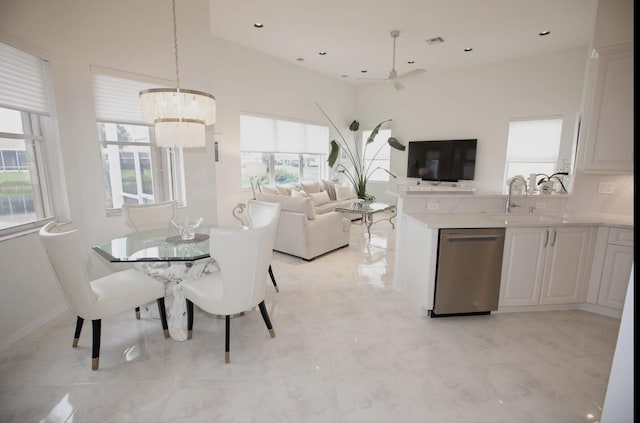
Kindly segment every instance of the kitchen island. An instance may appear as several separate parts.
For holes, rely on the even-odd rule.
[[[437,264],[438,240],[439,230],[445,228],[507,228],[502,268],[499,308],[497,312],[572,309],[578,308],[615,317],[620,317],[622,303],[617,307],[617,301],[624,296],[632,262],[633,217],[626,216],[578,213],[570,214],[551,211],[543,213],[533,207],[532,212],[502,213],[494,205],[489,211],[459,212],[399,212],[396,239],[396,268],[394,288],[408,298],[418,313],[428,314],[433,309]],[[603,275],[607,252],[607,241],[613,237],[624,238],[619,248],[627,248],[623,252],[617,251],[617,274],[610,275],[615,281],[607,280]],[[605,291],[616,298],[601,299],[602,286],[615,286]],[[465,257],[460,257],[460,265],[465,266]]]

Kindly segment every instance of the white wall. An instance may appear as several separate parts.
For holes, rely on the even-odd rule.
[[[0,29],[12,38],[17,38],[45,50],[50,58],[71,214],[72,227],[81,229],[87,248],[127,231],[121,216],[106,217],[99,147],[98,148],[89,65],[95,65],[167,79],[175,79],[170,1],[146,0],[61,0],[51,1],[29,0],[0,0]],[[183,87],[211,92],[216,98],[218,109],[215,137],[220,143],[221,160],[215,163],[211,137],[206,148],[185,151],[187,208],[179,213],[204,216],[210,222],[233,223],[231,210],[238,201],[244,201],[251,194],[240,189],[239,133],[239,112],[247,111],[325,123],[315,103],[319,103],[334,116],[353,116],[355,109],[355,88],[339,80],[326,77],[210,36],[208,27],[209,5],[207,0],[178,1],[177,10],[181,81]],[[0,243],[0,261],[3,295],[0,300],[0,348],[15,340],[65,307],[44,251],[36,233]],[[123,266],[110,266],[91,252],[93,277]]]
[[[392,134],[407,146],[408,141],[461,138],[478,138],[475,183],[478,190],[501,191],[503,187],[504,168],[509,120],[516,118],[561,115],[565,120],[562,137],[570,143],[573,135],[573,122],[579,109],[587,54],[586,47],[578,48],[504,62],[490,64],[443,73],[427,73],[406,81],[404,89],[396,92],[390,84],[373,84],[361,87],[358,92],[358,114],[363,124],[372,124],[384,119],[392,118]],[[392,151],[391,171],[400,176],[406,176],[406,152]]]

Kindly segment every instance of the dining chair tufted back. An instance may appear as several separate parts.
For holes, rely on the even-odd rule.
[[[177,201],[166,201],[157,203],[147,204],[123,205],[122,208],[126,223],[136,231],[140,231],[166,227],[170,225],[171,220],[176,218],[177,214]]]

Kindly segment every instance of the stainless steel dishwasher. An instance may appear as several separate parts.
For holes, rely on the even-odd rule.
[[[475,228],[471,229],[440,229],[434,301],[431,317],[438,317],[446,315],[471,314],[488,314],[493,310],[497,310],[499,296],[505,228]]]

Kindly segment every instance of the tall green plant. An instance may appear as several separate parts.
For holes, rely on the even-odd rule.
[[[370,177],[376,170],[382,170],[386,172],[394,178],[397,177],[387,169],[379,166],[372,169],[373,162],[385,145],[381,145],[367,165],[364,159],[367,149],[377,136],[379,131],[384,124],[391,121],[391,119],[385,120],[381,122],[375,127],[370,135],[362,146],[362,151],[360,151],[358,141],[359,121],[353,120],[348,128],[352,132],[354,151],[353,151],[346,139],[337,127],[321,107],[317,104],[318,107],[336,131],[340,137],[340,140],[333,140],[329,143],[331,148],[327,161],[330,167],[334,169],[336,172],[344,174],[353,186],[356,193],[359,199],[375,201],[375,197],[367,193],[366,188]],[[397,150],[404,151],[406,147],[393,137],[389,137],[387,143],[393,148]],[[352,167],[348,167],[338,160],[341,151],[345,151],[345,155],[351,166]]]

